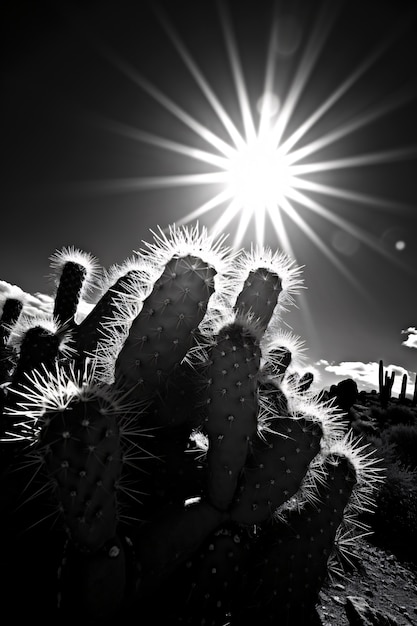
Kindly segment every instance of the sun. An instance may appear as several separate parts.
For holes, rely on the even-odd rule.
[[[278,209],[291,186],[291,169],[285,155],[280,152],[267,137],[256,136],[253,140],[246,143],[242,149],[237,151],[229,161],[229,165],[226,171],[227,175],[227,189],[232,200],[237,202],[243,212],[248,212],[255,215],[265,211]]]
[[[238,241],[253,218],[255,222],[257,243],[262,244],[264,236],[265,219],[268,215],[273,224],[277,224],[279,215],[296,184],[288,157],[273,140],[272,126],[265,120],[260,125],[260,131],[248,138],[243,139],[240,146],[231,153],[224,167],[224,180],[225,192],[228,203],[228,210],[225,214],[230,218],[239,214]],[[225,227],[223,219],[213,226],[214,232]],[[269,112],[264,108],[261,114],[267,117]]]
[[[176,121],[187,130],[188,143],[107,119],[107,129],[174,155],[176,167],[184,156],[184,173],[108,181],[106,188],[118,190],[205,189],[205,200],[175,220],[176,225],[185,225],[204,218],[213,234],[225,234],[233,221],[233,245],[239,249],[248,230],[257,245],[264,245],[267,226],[269,238],[273,235],[280,249],[295,259],[292,233],[300,230],[327,260],[361,292],[359,278],[351,272],[314,223],[315,218],[325,221],[336,231],[398,265],[400,261],[383,247],[377,238],[349,219],[348,213],[333,211],[328,199],[374,208],[395,209],[395,204],[386,199],[340,186],[329,177],[334,172],[408,159],[413,150],[400,148],[382,151],[344,155],[340,147],[342,140],[352,136],[400,106],[402,97],[388,99],[344,118],[333,122],[331,113],[367,74],[384,52],[384,46],[375,49],[331,90],[302,118],[296,116],[297,107],[306,97],[307,87],[337,17],[336,3],[326,4],[316,23],[309,24],[309,35],[284,94],[280,89],[276,55],[279,20],[271,19],[265,63],[260,65],[264,80],[262,93],[252,94],[248,87],[228,4],[219,1],[216,5],[226,52],[226,61],[231,72],[238,110],[228,110],[227,102],[210,83],[164,10],[156,5],[152,8],[162,28],[214,114],[216,133],[210,123],[177,103],[175,96],[163,91],[113,50],[101,50],[108,60]],[[321,133],[316,130],[324,118],[326,122]],[[190,158],[198,166],[189,171]],[[194,134],[195,142],[189,140]]]

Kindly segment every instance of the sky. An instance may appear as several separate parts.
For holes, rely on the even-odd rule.
[[[228,236],[228,245],[249,249],[253,243],[285,252],[303,269],[304,288],[281,323],[305,343],[306,368],[314,372],[319,388],[353,376],[361,389],[378,389],[378,362],[397,374],[394,392],[399,390],[403,373],[408,373],[411,394],[417,370],[417,65],[417,11],[407,2],[385,3],[330,0],[203,1],[173,0],[134,2],[130,0],[41,2],[10,0],[3,3],[2,91],[0,125],[2,242],[0,248],[0,303],[15,286],[32,296],[31,303],[42,308],[52,293],[50,255],[69,245],[93,254],[105,269],[122,262],[152,238],[151,230],[177,224],[199,225]],[[262,149],[272,159],[280,182],[269,187],[270,165]],[[250,188],[260,162],[262,188]],[[258,146],[257,161],[247,155],[252,145]]]

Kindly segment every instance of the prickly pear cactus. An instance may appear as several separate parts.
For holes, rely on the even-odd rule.
[[[39,617],[52,623],[104,624],[148,615],[171,624],[232,626],[311,623],[321,585],[332,567],[339,568],[355,534],[355,510],[372,507],[373,490],[380,479],[376,460],[348,431],[341,412],[320,401],[311,389],[312,375],[299,373],[301,341],[280,328],[282,316],[293,302],[301,284],[300,269],[282,253],[260,248],[235,253],[198,226],[191,229],[173,227],[153,234],[154,239],[123,264],[100,273],[92,256],[69,248],[51,257],[57,276],[55,304],[50,320],[15,321],[13,346],[17,358],[4,397],[2,445],[12,450],[1,476],[5,515],[0,523],[7,540],[6,561],[12,570],[5,596],[19,606],[18,617]],[[84,318],[78,314],[83,297],[93,282],[99,298]],[[17,603],[22,586],[31,603]]]

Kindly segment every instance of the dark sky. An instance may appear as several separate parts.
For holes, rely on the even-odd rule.
[[[164,97],[225,140],[225,129],[165,28],[172,26],[195,64],[240,130],[242,123],[218,5],[228,8],[254,118],[257,102],[264,89],[265,65],[272,24],[277,26],[275,90],[283,103],[296,75],[308,74],[287,129],[290,134],[344,84],[343,94],[305,135],[298,148],[341,128],[353,128],[312,156],[310,162],[374,155],[372,162],[340,167],[311,176],[312,181],[350,192],[350,198],[312,192],[309,197],[357,229],[351,232],[301,205],[294,207],[311,234],[283,214],[297,263],[304,266],[305,291],[285,321],[305,340],[312,362],[322,359],[334,364],[359,362],[365,364],[379,360],[417,372],[417,350],[401,344],[408,336],[400,331],[417,326],[417,118],[417,21],[410,3],[293,1],[289,2],[217,2],[174,0],[158,2],[106,1],[35,2],[12,0],[2,3],[2,97],[0,125],[2,242],[0,249],[0,279],[19,286],[26,292],[51,292],[49,256],[62,246],[75,246],[96,256],[104,268],[121,262],[150,238],[149,229],[164,227],[180,219],[210,197],[212,186],[140,190],[137,179],[204,172],[207,166],[142,140],[145,132],[202,149],[210,146],[163,103]],[[200,223],[210,228],[221,208],[200,218]],[[274,249],[280,246],[270,226],[265,241]],[[330,253],[324,253],[310,235],[314,232]],[[244,244],[249,247],[253,230],[249,229]],[[237,224],[229,224],[232,237]]]

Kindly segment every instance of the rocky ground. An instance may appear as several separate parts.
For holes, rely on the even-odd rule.
[[[323,626],[417,626],[417,566],[401,561],[393,554],[363,539],[356,544],[355,551],[358,565],[347,577],[327,582],[320,591],[320,602],[317,608]]]

